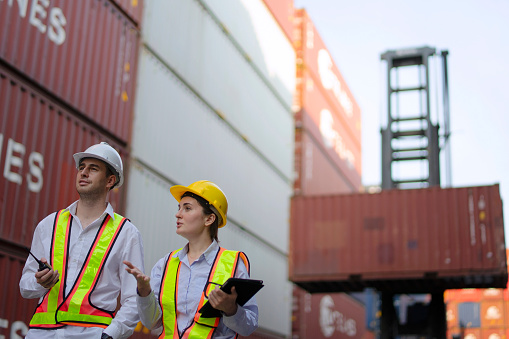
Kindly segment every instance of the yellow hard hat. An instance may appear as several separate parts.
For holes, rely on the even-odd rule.
[[[228,202],[226,196],[218,186],[210,181],[202,180],[193,183],[188,186],[176,185],[171,187],[170,191],[177,201],[180,202],[182,195],[186,192],[190,192],[199,196],[206,200],[210,204],[211,208],[219,218],[218,228],[220,228],[226,225],[227,219]]]

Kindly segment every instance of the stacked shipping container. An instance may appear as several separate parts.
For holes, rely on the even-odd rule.
[[[310,291],[358,290],[367,287],[398,293],[428,293],[434,290],[471,287],[504,287],[507,282],[502,205],[498,185],[475,187],[442,189],[438,187],[425,189],[403,190],[389,190],[376,194],[358,194],[309,197],[293,197],[292,202],[290,265],[290,279]],[[320,256],[319,261],[313,259]]]
[[[227,193],[230,204],[228,226],[220,232],[221,243],[224,247],[246,251],[252,262],[252,276],[263,280],[271,288],[263,289],[257,297],[260,308],[260,330],[251,338],[280,338],[290,336],[291,285],[288,281],[288,216],[293,184],[299,189],[298,193],[351,192],[360,188],[360,112],[317,32],[303,11],[294,14],[293,1],[253,0],[229,1],[195,0],[184,2],[154,0],[146,3],[142,12],[141,0],[91,0],[75,2],[56,0],[50,1],[0,1],[0,172],[4,174],[0,182],[0,250],[1,268],[13,273],[2,296],[4,308],[0,308],[0,335],[16,339],[24,334],[35,302],[24,300],[10,292],[15,290],[35,226],[46,215],[76,200],[72,154],[100,141],[107,141],[121,152],[128,175],[124,186],[111,192],[110,200],[117,211],[129,217],[140,229],[144,238],[147,270],[168,251],[185,244],[174,232],[174,201],[168,192],[172,184],[188,184],[200,178],[217,182]],[[307,145],[307,159],[302,158],[302,148],[297,148],[298,166],[294,167],[294,142],[297,138]],[[148,337],[148,331],[139,324],[133,338]],[[294,24],[301,33],[296,40],[299,59],[292,44]],[[297,128],[295,134],[292,104],[298,103]],[[295,102],[296,73],[300,76],[299,99]],[[332,295],[333,300],[348,298],[344,295]],[[294,183],[294,169],[300,175]],[[346,308],[341,314],[348,316]]]
[[[296,111],[295,122],[296,129],[295,136],[295,169],[297,177],[294,184],[295,194],[300,195],[332,194],[357,192],[361,190],[361,131],[360,110],[357,104],[314,25],[304,9],[295,11],[295,28],[294,43],[297,54],[297,85],[294,103]]]
[[[459,337],[473,339],[488,339],[507,338],[509,335],[509,286],[504,289],[499,288],[447,290],[444,295],[444,299],[447,309],[447,327],[448,329],[447,338],[454,338]],[[509,251],[507,251],[507,258],[509,262]]]
[[[253,278],[262,279],[269,288],[263,288],[257,296],[260,311],[259,330],[253,338],[288,337],[290,332],[291,285],[287,279],[288,222],[289,202],[292,191],[293,157],[293,118],[291,107],[295,85],[295,53],[291,44],[262,0],[228,1],[199,0],[183,1],[152,0],[145,2],[135,110],[127,204],[127,214],[140,229],[145,243],[145,260],[147,271],[168,252],[184,245],[186,240],[175,234],[175,215],[177,203],[169,193],[169,187],[174,184],[188,185],[196,180],[205,179],[215,182],[226,192],[229,202],[228,225],[219,232],[220,244],[227,248],[245,251],[251,262]]]
[[[355,192],[360,189],[361,165],[358,161],[355,169],[352,149],[358,150],[357,159],[360,160],[360,110],[351,94],[312,22],[304,10],[294,10],[292,0],[263,0],[294,45],[297,55],[297,87],[294,104],[296,131],[294,193],[300,195],[332,193],[346,193]],[[365,321],[363,317],[358,317],[357,308],[363,308],[356,301],[354,307],[350,307],[352,298],[348,294],[337,293],[325,296],[336,302],[340,310],[330,312],[331,317],[323,313],[318,305],[324,296],[320,294],[307,294],[295,286],[292,317],[292,338],[316,338],[330,334],[340,338],[354,337],[358,338],[373,335],[365,330]],[[355,318],[356,331],[346,330],[344,322],[350,318]],[[318,320],[323,316],[330,320],[331,324],[320,324]],[[328,328],[336,326],[336,331],[322,330]]]
[[[328,338],[345,339],[357,338],[362,339],[374,338],[374,334],[366,329],[366,318],[364,305],[360,302],[347,294],[341,293],[326,294],[324,293],[310,294],[295,286],[294,290],[293,321],[295,326],[292,331],[292,338],[297,339],[324,339]]]
[[[125,161],[128,157],[127,144],[129,140],[134,91],[139,34],[135,17],[126,16],[127,12],[138,13],[141,8],[130,1],[122,1],[122,7],[113,1],[101,0],[71,2],[70,1],[0,1],[0,166],[2,175],[0,179],[0,252],[2,284],[0,316],[0,335],[9,338],[21,338],[25,333],[37,300],[23,300],[18,291],[18,283],[27,253],[24,246],[30,246],[34,229],[39,221],[51,212],[69,205],[76,199],[74,170],[75,166],[72,154],[100,141],[107,141],[119,151]],[[122,188],[113,190],[109,199],[117,211],[124,213],[124,192]]]

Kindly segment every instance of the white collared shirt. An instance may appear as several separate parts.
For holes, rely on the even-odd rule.
[[[138,230],[131,222],[126,221],[109,255],[94,291],[91,295],[91,301],[94,306],[113,312],[117,307],[117,298],[120,294],[121,306],[111,324],[105,329],[98,327],[88,327],[68,326],[55,330],[30,329],[27,334],[26,339],[35,338],[39,339],[54,338],[100,338],[103,331],[107,333],[115,339],[129,337],[133,332],[139,320],[136,303],[136,279],[125,270],[124,260],[128,260],[143,271],[144,267],[142,238]],[[72,216],[71,234],[67,264],[67,276],[65,294],[70,292],[77,278],[98,231],[106,215],[114,216],[113,208],[109,203],[101,216],[84,229],[76,215],[77,201],[67,208]],[[43,257],[49,261],[54,222],[56,213],[52,213],[39,223],[34,233],[31,250],[34,255],[39,259]],[[40,298],[39,303],[48,290],[37,283],[34,275],[38,269],[38,264],[30,255],[23,269],[19,285],[21,294],[25,298]]]
[[[178,313],[177,320],[180,333],[192,324],[204,287],[208,280],[208,276],[220,245],[214,240],[207,250],[193,263],[189,265],[188,256],[188,245],[173,256],[180,258],[181,264],[179,274],[177,308]],[[246,337],[258,328],[258,307],[254,296],[243,306],[238,306],[236,315],[230,316],[223,316],[216,331],[213,336],[214,339],[227,339],[234,338],[237,333]],[[146,297],[137,297],[140,316],[142,323],[148,328],[160,333],[162,329],[161,310],[158,300],[163,272],[169,253],[155,264],[151,274],[151,282],[152,292]],[[250,278],[243,260],[239,260],[235,277],[242,278]]]

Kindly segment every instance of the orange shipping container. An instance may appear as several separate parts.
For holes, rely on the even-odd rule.
[[[290,280],[311,292],[355,290],[371,287],[381,290],[411,293],[428,293],[433,290],[464,288],[505,287],[507,283],[507,274],[502,205],[498,185],[443,189],[438,187],[407,190],[388,190],[373,194],[352,194],[308,197],[293,196],[291,203],[289,270]]]
[[[489,289],[482,289],[481,291],[483,299],[498,299],[502,300],[503,298],[503,289],[491,288],[487,288]]]
[[[477,302],[481,301],[482,297],[482,289],[468,288],[465,289],[446,290],[444,294],[444,301],[449,302],[447,301],[460,302]]]
[[[506,330],[504,329],[489,329],[481,328],[481,338],[484,339],[505,339],[506,337]]]
[[[458,338],[465,339],[481,339],[481,329],[477,328],[461,328],[455,327],[457,328],[448,329],[447,332],[447,338],[450,339],[454,339]]]
[[[447,327],[450,328],[457,327],[459,322],[458,317],[458,312],[457,303],[455,302],[447,302],[446,305],[446,315]]]
[[[487,301],[481,301],[481,328],[498,328],[505,327],[506,323],[505,321],[504,302],[503,300],[491,300]]]

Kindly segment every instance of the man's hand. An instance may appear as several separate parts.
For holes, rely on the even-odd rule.
[[[123,261],[123,263],[127,266],[126,271],[135,277],[137,281],[137,286],[138,292],[141,297],[145,297],[149,295],[151,291],[150,278],[150,277],[144,274],[141,270],[134,266],[131,262],[127,261]]]
[[[51,269],[46,268],[45,270],[39,271],[35,273],[35,276],[37,283],[44,287],[44,288],[49,289],[55,285],[58,282],[59,278],[58,271],[54,271],[51,267]],[[48,262],[45,258],[41,258],[41,261],[49,266]]]
[[[232,316],[236,314],[237,310],[237,305],[236,300],[238,295],[234,287],[231,288],[231,295],[223,291],[217,286],[209,293],[208,299],[212,307],[223,312],[227,316]]]

